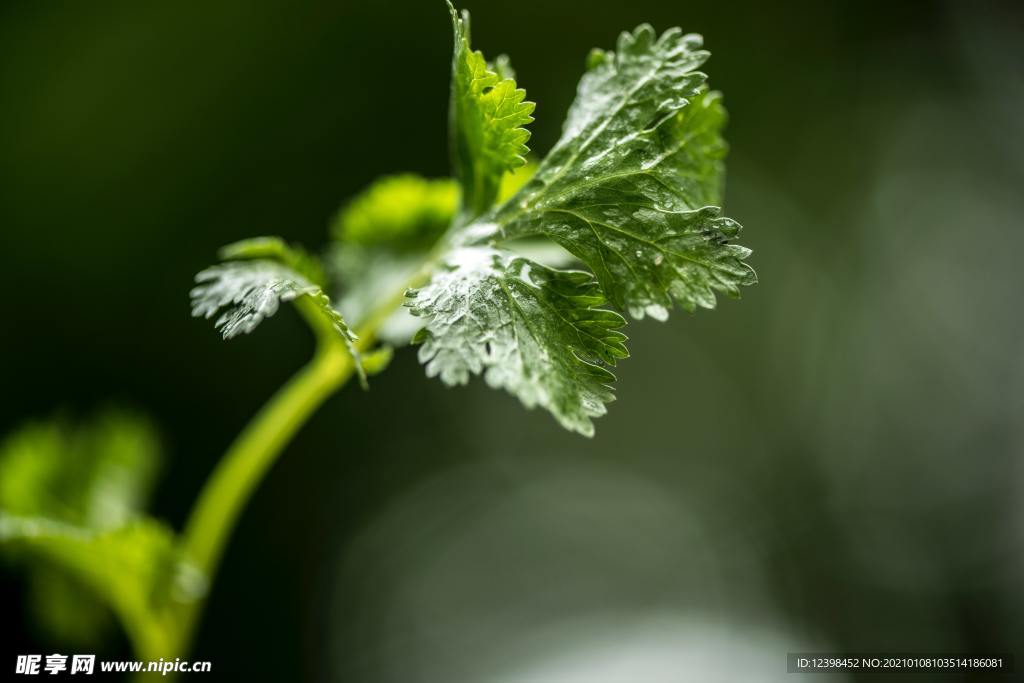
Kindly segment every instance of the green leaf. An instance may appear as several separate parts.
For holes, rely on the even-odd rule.
[[[672,29],[658,38],[648,25],[621,35],[617,52],[593,51],[559,141],[521,188],[503,204],[487,209],[494,192],[477,204],[479,176],[465,170],[476,157],[467,133],[456,126],[455,160],[473,221],[458,221],[447,242],[456,250],[441,257],[442,266],[427,286],[412,293],[411,307],[428,322],[417,336],[428,374],[453,385],[482,372],[490,385],[508,389],[529,406],[545,406],[565,427],[590,435],[592,418],[604,413],[613,377],[605,366],[626,355],[621,316],[599,308],[605,302],[640,319],[646,315],[664,320],[674,302],[689,310],[715,307],[717,291],[738,297],[740,286],[755,282],[754,272],[744,262],[750,250],[732,243],[741,227],[720,212],[726,145],[720,134],[727,118],[718,93],[707,91],[705,75],[696,69],[707,59],[700,37]],[[453,72],[453,121],[477,120],[458,107],[478,71],[485,68],[482,56],[469,57],[468,17],[460,23],[455,12],[456,56]],[[594,274],[560,270],[509,253],[525,246],[534,250],[538,240],[549,240],[588,266]],[[504,59],[480,78],[489,85],[512,74]]]
[[[220,314],[215,323],[225,340],[253,331],[263,320],[275,314],[281,304],[305,296],[318,320],[312,321],[316,329],[328,328],[339,337],[354,360],[361,381],[365,384],[365,375],[355,345],[356,337],[322,289],[300,273],[283,263],[261,259],[254,260],[230,261],[205,269],[196,275],[197,286],[191,292],[193,316],[208,318]],[[223,252],[233,253],[233,247],[229,246]]]
[[[0,547],[27,566],[34,604],[46,609],[36,615],[51,631],[77,640],[96,634],[108,621],[100,602],[113,608],[138,643],[154,639],[153,625],[156,613],[169,601],[195,600],[204,583],[178,558],[172,531],[143,514],[160,456],[157,441],[149,422],[128,414],[111,412],[86,425],[72,426],[62,422],[30,424],[8,438],[0,449]]]
[[[664,320],[674,300],[688,310],[715,307],[715,291],[738,297],[740,286],[756,282],[753,270],[743,262],[751,251],[731,243],[740,231],[740,224],[722,216],[719,207],[725,146],[719,134],[726,117],[718,94],[705,90],[706,75],[695,70],[707,59],[700,37],[672,29],[656,39],[653,29],[645,25],[620,37],[617,53],[594,51],[567,119],[562,136],[530,182],[519,194],[468,232],[473,243],[494,243],[503,239],[537,235],[550,237],[591,267],[612,304],[638,318],[648,315]]]
[[[507,252],[486,248],[467,248],[454,251],[429,285],[410,294],[412,311],[427,321],[417,340],[422,343],[419,356],[430,376],[438,376],[448,385],[465,384],[471,374],[482,374],[491,387],[508,389],[528,407],[538,405],[552,412],[563,426],[586,435],[593,434],[592,418],[606,413],[605,403],[614,399],[610,384],[614,377],[606,367],[627,356],[625,337],[618,329],[626,323],[619,314],[599,308],[605,300],[590,273],[551,269]]]
[[[495,203],[504,173],[526,164],[527,146],[531,134],[523,127],[532,122],[535,104],[525,100],[525,90],[517,88],[507,56],[500,58],[492,68],[479,51],[473,51],[470,44],[470,21],[468,11],[460,15],[449,2],[454,34],[450,112],[450,137],[455,170],[463,189],[462,203],[464,219],[468,220],[483,213]]]
[[[450,225],[458,207],[460,192],[458,183],[450,179],[430,180],[409,174],[381,178],[348,203],[336,216],[331,227],[331,234],[338,242],[366,247],[380,247],[402,252],[421,250],[431,247]]]

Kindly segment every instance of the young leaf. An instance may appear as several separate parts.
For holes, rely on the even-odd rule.
[[[740,231],[739,223],[720,216],[719,202],[725,145],[719,134],[726,117],[718,94],[705,91],[705,75],[695,70],[707,59],[700,37],[670,30],[657,39],[652,29],[645,25],[620,37],[617,53],[594,51],[567,119],[561,139],[541,165],[532,181],[488,220],[494,235],[481,230],[473,241],[488,243],[512,237],[544,234],[584,261],[593,270],[612,304],[639,319],[646,314],[664,320],[674,300],[688,310],[715,307],[715,290],[738,297],[739,286],[755,283],[754,271],[743,262],[750,250],[730,243]]]
[[[467,11],[460,15],[449,2],[454,35],[450,113],[450,136],[454,165],[463,189],[462,202],[464,218],[468,220],[482,214],[494,204],[504,173],[526,164],[527,143],[531,134],[523,127],[532,122],[535,104],[525,100],[525,90],[517,89],[507,57],[500,58],[494,66],[489,65],[479,51],[473,51],[470,44],[470,20]]]
[[[416,341],[423,342],[419,354],[429,376],[438,376],[447,384],[466,384],[470,375],[482,373],[490,386],[509,390],[528,407],[539,405],[552,412],[564,427],[588,435],[594,433],[591,419],[607,412],[604,404],[614,399],[609,383],[615,378],[602,364],[612,364],[628,355],[624,345],[625,337],[618,329],[626,323],[619,314],[599,308],[605,301],[593,277],[589,273],[550,269],[516,255],[488,248],[464,248],[449,254],[444,267],[428,286],[410,294],[413,313],[426,318],[426,325]]]
[[[451,224],[458,209],[460,193],[458,182],[450,179],[427,179],[410,174],[383,177],[347,203],[334,219],[330,229],[335,242],[329,251],[328,262],[338,308],[354,327],[362,325],[380,302],[412,280],[428,258],[429,252]],[[403,306],[393,313],[376,331],[377,338],[394,346],[404,346],[422,324]],[[532,162],[504,174],[501,180],[498,201],[505,201],[526,184],[536,169],[536,163]],[[499,59],[499,64],[505,65],[508,61]]]
[[[335,218],[331,226],[331,235],[340,243],[365,247],[379,247],[398,252],[408,252],[430,248],[447,229],[457,211],[460,193],[458,183],[450,179],[427,179],[411,174],[404,174],[381,178],[345,205]]]
[[[338,308],[355,327],[363,325],[379,304],[403,289],[427,258],[428,252],[449,227],[457,211],[460,193],[458,183],[451,179],[426,179],[410,173],[381,178],[341,208],[331,226],[331,234],[334,239],[328,257]],[[405,345],[420,326],[406,308],[398,308],[376,331],[376,338],[396,346]]]
[[[252,260],[230,261],[207,268],[196,275],[197,286],[191,291],[192,315],[208,319],[221,312],[214,325],[226,340],[253,331],[263,320],[275,314],[281,302],[291,301],[305,296],[311,303],[316,315],[341,339],[355,363],[361,382],[365,383],[365,375],[355,345],[356,337],[323,290],[298,271],[279,261],[256,259]],[[243,245],[253,245],[251,240],[223,248],[222,254],[253,253]]]

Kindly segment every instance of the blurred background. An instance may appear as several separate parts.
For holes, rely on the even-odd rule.
[[[632,358],[620,365],[617,401],[591,441],[562,431],[552,419],[476,382],[456,391],[427,378],[407,349],[365,394],[351,386],[322,409],[281,459],[246,510],[219,574],[193,656],[242,679],[382,682],[619,682],[785,680],[785,654],[794,650],[1019,651],[1024,640],[1024,322],[1019,254],[1024,247],[1024,13],[1019,3],[725,2],[646,0],[471,0],[475,45],[491,57],[507,52],[537,109],[532,147],[541,155],[555,142],[588,51],[643,21],[702,33],[713,56],[705,69],[731,111],[727,213],[741,221],[762,283],[714,311],[630,324]],[[1,433],[56,413],[86,418],[111,401],[148,414],[159,427],[168,456],[153,505],[157,515],[179,527],[206,476],[239,428],[310,354],[312,340],[290,309],[249,337],[224,344],[208,323],[189,318],[190,281],[223,244],[250,235],[279,234],[317,249],[336,207],[384,172],[445,176],[450,24],[441,0],[186,3],[162,2],[4,3],[0,10],[0,272],[6,297],[0,327]],[[5,653],[62,651],[32,621],[20,572],[0,568]],[[122,640],[108,650],[129,657]]]

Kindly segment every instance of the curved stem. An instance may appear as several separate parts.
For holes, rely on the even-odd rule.
[[[194,508],[183,535],[183,545],[189,559],[207,576],[212,576],[239,514],[256,486],[282,449],[325,399],[347,381],[353,373],[354,365],[351,358],[339,343],[319,349],[314,359],[293,377],[252,420],[227,452],[206,484]]]
[[[225,547],[242,510],[266,472],[287,444],[326,398],[344,385],[354,372],[353,360],[341,343],[320,344],[314,358],[289,381],[252,420],[231,446],[205,485],[183,532],[182,547],[189,560],[212,582]],[[204,601],[200,599],[186,608],[179,624],[179,631],[173,639],[175,655],[186,651]]]

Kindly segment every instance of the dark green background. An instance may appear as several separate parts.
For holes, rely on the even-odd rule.
[[[480,385],[452,391],[425,377],[408,350],[364,394],[352,386],[322,409],[260,488],[237,531],[215,588],[194,656],[255,680],[491,681],[564,646],[578,624],[619,634],[640,615],[657,614],[718,630],[783,664],[790,649],[1019,652],[1024,632],[1024,467],[1024,317],[1020,312],[1024,158],[1024,17],[1017,3],[525,1],[471,3],[475,45],[491,56],[507,51],[537,109],[532,148],[542,154],[556,139],[588,51],[642,21],[703,33],[713,56],[706,69],[731,110],[728,213],[742,222],[762,282],[718,310],[629,326],[633,358],[620,365],[617,401],[591,441],[560,431],[554,421]],[[109,401],[141,408],[159,423],[170,454],[154,510],[179,526],[208,471],[246,420],[308,356],[311,341],[293,311],[285,311],[251,337],[224,344],[208,323],[190,319],[187,294],[193,274],[213,260],[217,246],[249,235],[276,234],[317,247],[338,204],[385,172],[447,173],[446,113],[450,27],[441,0],[369,2],[235,2],[5,3],[0,10],[0,352],[3,393],[0,432],[59,410],[83,417]],[[62,651],[30,626],[17,576],[0,574],[6,652]]]

